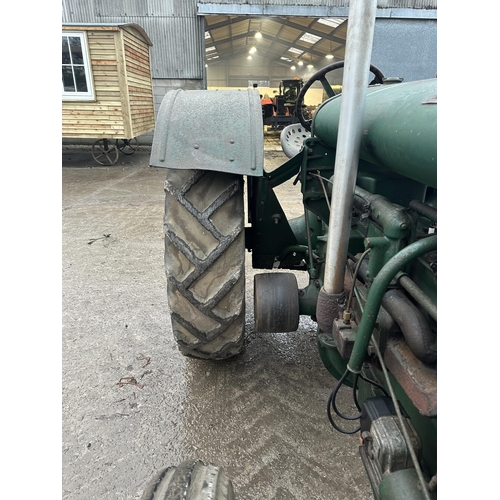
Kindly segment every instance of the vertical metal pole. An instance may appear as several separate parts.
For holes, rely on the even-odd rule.
[[[345,60],[339,123],[339,128],[331,203],[324,283],[324,290],[330,294],[341,294],[344,289],[344,278],[351,221],[351,213],[358,165],[367,87],[369,82],[369,70],[371,59],[377,0],[350,0]]]

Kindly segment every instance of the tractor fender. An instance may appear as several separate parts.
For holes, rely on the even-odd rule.
[[[215,91],[211,90],[186,90],[178,89],[167,92],[162,101],[157,118],[150,159],[150,166],[178,169],[199,169],[226,172],[243,175],[263,176],[264,143],[262,112],[259,93],[256,89]]]

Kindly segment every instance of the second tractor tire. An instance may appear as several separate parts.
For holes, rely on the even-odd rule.
[[[153,478],[141,497],[141,500],[234,500],[235,496],[231,480],[227,477],[223,469],[210,464],[206,465],[202,462],[198,460],[189,460],[180,464],[176,467],[167,467],[159,471]]]

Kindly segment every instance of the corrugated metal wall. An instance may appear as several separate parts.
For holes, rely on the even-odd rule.
[[[199,4],[243,5],[283,6],[296,6],[319,7],[349,7],[349,0],[198,0]],[[377,4],[379,8],[393,8],[416,9],[437,9],[437,0],[378,0]]]
[[[186,79],[203,80],[205,59],[204,50],[204,33],[205,29],[203,17],[197,16],[197,0],[150,0],[138,2],[137,0],[62,0],[63,23],[136,23],[143,27],[153,43],[151,50],[152,74],[153,78],[168,79]]]
[[[204,18],[197,15],[198,7],[223,5],[237,7],[276,7],[291,11],[297,8],[313,8],[317,7],[334,8],[347,8],[350,0],[145,0],[141,1],[133,0],[62,0],[63,22],[102,23],[136,23],[143,27],[153,42],[151,51],[152,75],[154,79],[184,79],[205,81],[205,67]],[[377,0],[380,9],[436,9],[438,0]]]

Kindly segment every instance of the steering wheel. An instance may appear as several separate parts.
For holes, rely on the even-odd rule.
[[[297,99],[295,109],[296,107],[296,116],[305,129],[310,132],[312,120],[305,120],[302,110],[303,103],[305,95],[308,90],[316,81],[320,81],[329,98],[336,95],[326,78],[326,74],[337,69],[344,67],[344,61],[339,61],[324,67],[311,76],[311,77],[305,84],[301,90]],[[370,85],[375,84],[382,84],[385,77],[377,67],[370,65],[370,72],[374,74],[375,78],[370,83]]]

